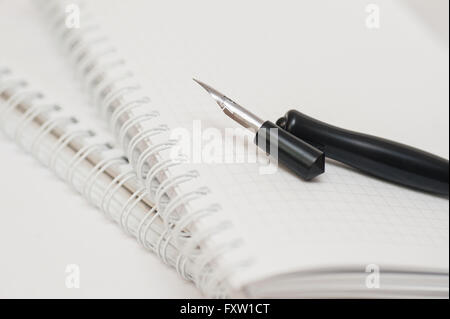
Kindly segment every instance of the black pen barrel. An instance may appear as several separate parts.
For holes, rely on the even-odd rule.
[[[324,152],[325,156],[336,160],[370,174],[389,181],[421,190],[447,196],[449,195],[449,161],[440,157],[412,147],[382,138],[339,128],[309,117],[295,110],[291,110],[283,117],[276,121],[278,125],[302,140],[313,145]]]

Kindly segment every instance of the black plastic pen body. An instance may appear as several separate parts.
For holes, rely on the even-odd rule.
[[[294,135],[322,150],[326,157],[336,160],[369,174],[389,181],[420,190],[447,196],[449,195],[449,161],[424,151],[399,143],[382,138],[340,128],[328,124],[314,119],[295,110],[291,110],[283,117],[278,120],[277,124]]]

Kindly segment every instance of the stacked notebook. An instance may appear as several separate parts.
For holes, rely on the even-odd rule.
[[[393,38],[368,32],[350,1],[335,10],[355,10],[355,19],[340,23],[332,38],[328,26],[338,17],[323,11],[321,5],[311,5],[298,17],[301,5],[293,3],[280,6],[268,2],[248,3],[177,3],[177,8],[138,1],[134,4],[97,1],[85,3],[53,0],[39,1],[36,6],[51,37],[60,44],[61,58],[75,74],[74,86],[81,84],[83,94],[107,125],[115,142],[106,142],[98,130],[77,118],[76,111],[44,102],[41,92],[36,92],[8,67],[8,60],[0,71],[0,121],[6,133],[47,166],[138,241],[209,297],[448,297],[448,199],[408,189],[367,176],[332,161],[328,162],[326,173],[313,182],[304,182],[271,162],[264,154],[255,153],[242,130],[230,130],[235,124],[225,118],[206,94],[190,79],[194,76],[219,87],[228,87],[229,96],[240,96],[244,105],[252,105],[265,118],[275,119],[292,107],[316,103],[329,93],[336,99],[335,113],[348,112],[348,125],[363,131],[375,130],[377,126],[385,127],[386,137],[393,138],[399,129],[375,120],[389,110],[393,118],[404,115],[404,106],[373,109],[369,88],[374,85],[397,99],[407,90],[411,100],[425,98],[425,92],[409,92],[410,86],[419,85],[402,73],[413,59],[427,59],[418,54],[412,58],[410,47],[417,44],[416,39],[403,39],[405,44],[393,43],[394,52],[376,52],[378,45]],[[370,77],[389,59],[379,61],[384,54],[398,60],[406,51],[410,59],[391,71],[386,87]],[[444,104],[440,98],[447,90],[445,85],[434,80],[434,90],[439,93],[428,102],[438,107]],[[447,71],[437,68],[421,71],[426,79],[445,78]],[[437,44],[427,43],[431,50],[425,54],[444,61],[445,53]],[[349,63],[360,65],[346,83],[338,83]],[[302,78],[302,69],[317,70],[317,74],[329,74],[330,78]],[[339,37],[339,32],[352,32],[355,43]],[[414,145],[409,131],[397,138]],[[282,23],[272,24],[271,17],[283,15]],[[315,39],[303,29],[314,25]],[[318,116],[331,123],[336,114]],[[398,84],[398,96],[388,86],[393,83]],[[418,32],[418,37],[427,42],[427,35]],[[412,23],[403,17],[404,24],[411,28]],[[400,27],[386,32],[403,32]],[[365,71],[368,62],[375,64]]]

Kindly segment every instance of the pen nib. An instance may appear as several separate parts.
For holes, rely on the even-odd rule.
[[[226,96],[210,86],[196,79],[192,79],[197,83],[210,94],[210,96],[214,99],[221,109],[226,115],[245,127],[252,130],[257,131],[261,126],[265,122],[261,120],[261,119]]]
[[[223,111],[225,107],[226,109],[226,107],[223,100],[228,99],[225,95],[219,92],[213,88],[206,84],[194,78],[193,80],[197,83],[209,93],[214,99]]]

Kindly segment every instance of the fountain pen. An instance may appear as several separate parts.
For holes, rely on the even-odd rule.
[[[256,131],[255,141],[268,129],[276,129],[278,133],[278,145],[279,161],[305,179],[309,180],[324,172],[324,156],[333,159],[369,175],[411,188],[448,197],[449,193],[449,161],[443,158],[416,148],[383,138],[348,130],[331,125],[312,118],[296,110],[290,110],[274,124],[269,121],[264,121],[216,90],[199,81],[194,80],[199,84],[214,98],[225,114],[243,126]]]

